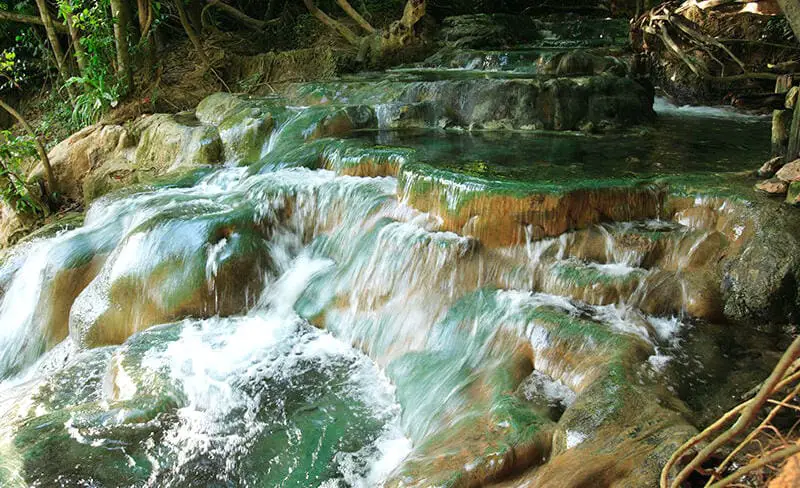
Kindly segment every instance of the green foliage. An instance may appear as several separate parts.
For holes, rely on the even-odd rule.
[[[71,117],[73,124],[80,126],[90,125],[97,122],[102,114],[110,108],[115,107],[118,102],[120,83],[106,84],[105,77],[101,75],[94,79],[88,76],[78,77],[72,77],[67,81],[67,85],[77,84],[82,86],[83,90],[81,94],[76,97]]]
[[[17,80],[19,78],[17,57],[16,52],[12,49],[7,49],[0,52],[0,89],[19,86]]]
[[[13,22],[0,22],[0,56],[4,62],[13,61],[13,76],[0,78],[0,90],[19,86],[24,89],[27,84],[39,80],[47,68],[44,53],[46,52],[43,43],[44,36],[40,35],[37,31],[38,26]],[[27,15],[36,15],[37,11],[33,0],[14,0],[6,1],[0,0],[0,10]],[[9,53],[13,54],[16,59],[10,60],[4,57]]]
[[[81,86],[81,93],[76,97],[71,122],[78,127],[96,123],[103,113],[117,104],[123,87],[115,80],[114,69],[115,48],[113,33],[114,20],[110,14],[109,0],[59,0],[59,16],[64,19],[71,14],[75,28],[81,32],[81,43],[86,53],[86,69],[81,75],[69,78],[65,84]]]
[[[15,52],[7,50],[0,54],[0,72],[11,71],[14,67],[16,56]]]
[[[20,212],[36,214],[41,212],[39,205],[24,183],[25,177],[21,168],[23,164],[27,159],[35,157],[36,153],[34,141],[28,136],[16,136],[7,130],[0,131],[0,177],[3,181],[0,185],[0,198]]]

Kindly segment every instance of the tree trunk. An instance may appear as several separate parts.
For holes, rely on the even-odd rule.
[[[354,20],[366,31],[371,34],[376,32],[375,28],[367,21],[351,6],[347,0],[336,0],[337,4]]]
[[[41,17],[15,13],[0,10],[0,20],[5,21],[30,24],[34,24],[44,26],[44,23]],[[60,22],[52,21],[52,25],[55,30],[60,33],[69,33],[68,27]]]
[[[203,25],[202,21],[203,5],[203,0],[186,0],[185,11],[187,16],[196,34],[202,34]]]
[[[78,30],[74,25],[72,12],[65,13],[65,20],[68,28],[79,69],[84,77],[87,73],[87,59],[85,50],[80,41],[80,34]]]
[[[123,0],[110,0],[111,12],[115,22],[113,28],[116,47],[117,67],[117,75],[125,84],[124,91],[132,89],[132,69],[131,65],[127,31],[130,24],[129,17],[129,13]]]
[[[0,106],[15,118],[22,126],[27,133],[33,138],[36,149],[44,169],[47,187],[47,192],[45,196],[49,201],[51,195],[57,191],[57,183],[46,151],[33,130],[26,120],[22,117],[20,113],[0,99]]]
[[[194,46],[201,60],[207,69],[210,68],[210,62],[204,51],[200,40],[192,27],[183,4],[183,0],[175,0],[175,4],[179,15],[180,21],[187,35]]]
[[[47,6],[46,0],[36,0],[37,7],[39,8],[42,24],[45,28],[55,59],[57,68],[60,76],[65,83],[70,78],[68,68],[66,65],[64,53]],[[74,90],[71,85],[67,85],[66,89],[71,101],[74,101],[75,95]]]
[[[139,41],[142,51],[144,63],[144,70],[148,77],[149,77],[155,63],[155,40],[152,32],[153,20],[153,11],[151,2],[148,0],[137,0],[137,9],[140,37]]]
[[[312,0],[303,0],[304,4],[311,14],[324,24],[329,27],[335,30],[350,43],[357,46],[360,42],[360,38],[354,34],[351,30],[339,22],[329,16],[315,6]]]
[[[771,140],[772,144],[772,156],[775,157],[779,156],[784,157],[786,156],[789,137],[789,132],[793,115],[791,110],[782,109],[773,111]],[[786,94],[792,86],[793,79],[793,75],[781,75],[776,82],[775,93],[782,94]]]
[[[776,0],[787,19],[797,39],[800,40],[800,0]]]
[[[279,0],[269,0],[268,5],[266,11],[265,18],[269,20],[274,19],[277,15]]]

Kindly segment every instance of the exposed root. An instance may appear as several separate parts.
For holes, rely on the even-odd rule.
[[[794,433],[794,427],[785,435],[771,423],[785,407],[794,410],[799,408],[788,403],[800,393],[800,336],[792,342],[783,355],[771,374],[752,398],[735,407],[675,451],[662,470],[660,481],[661,488],[679,488],[695,471],[709,476],[707,487],[721,488],[732,485],[744,476],[763,467],[779,463],[800,451],[800,443],[794,443],[788,440]],[[737,443],[721,463],[714,469],[702,468],[713,456],[728,445],[738,440],[748,427],[760,417],[768,406],[772,407],[761,422]],[[732,473],[726,474],[735,457],[753,444],[759,445],[762,454]],[[691,456],[694,448],[704,442],[708,443],[689,460],[681,470],[670,481],[670,474],[678,463]],[[772,443],[780,446],[768,451],[758,437],[764,435],[772,437]],[[713,434],[733,422],[729,428],[712,439]],[[779,401],[771,398],[783,392],[783,396]]]
[[[723,83],[749,79],[762,79],[773,80],[777,78],[777,74],[772,72],[751,72],[743,61],[733,53],[727,45],[731,41],[718,39],[703,32],[681,14],[691,8],[710,9],[735,3],[747,4],[742,0],[711,0],[699,3],[692,0],[684,2],[668,2],[660,5],[643,14],[633,25],[633,30],[643,36],[642,48],[646,53],[659,44],[676,57],[696,76],[705,81]],[[706,62],[687,52],[687,46],[704,52],[720,66],[720,75],[711,74]],[[731,74],[724,73],[729,66],[735,67],[738,72]]]

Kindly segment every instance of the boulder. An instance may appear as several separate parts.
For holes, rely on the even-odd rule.
[[[211,205],[204,211],[218,211],[207,216],[197,210],[198,203],[193,202],[182,208],[177,206],[144,222],[126,238],[104,264],[97,277],[81,291],[68,313],[70,336],[81,346],[120,344],[135,332],[185,317],[227,316],[243,312],[252,304],[247,298],[258,296],[267,275],[272,269],[264,238],[264,230],[254,222],[253,214],[245,211],[224,211],[223,207]],[[173,242],[161,238],[162,231],[181,237]]]
[[[133,125],[131,132],[138,135],[138,143],[129,150],[110,152],[104,160],[102,165],[92,169],[91,173],[85,177],[82,187],[82,195],[86,204],[111,191],[134,184],[148,182],[168,173],[184,173],[205,166],[222,162],[222,143],[216,128],[200,123],[193,115],[187,114],[170,115],[166,114],[156,114],[138,119]]]
[[[218,125],[227,117],[248,105],[247,101],[243,98],[226,92],[218,92],[210,95],[201,101],[195,109],[195,117],[202,123],[212,125]]]
[[[768,488],[791,488],[800,485],[800,454],[795,454],[786,461],[776,477],[772,480],[768,486]]]
[[[776,172],[776,177],[781,180],[786,182],[790,182],[800,181],[800,158],[784,165],[781,169]]]
[[[765,162],[758,171],[758,176],[765,178],[770,178],[775,175],[775,173],[783,167],[784,159],[782,156],[777,156]]]
[[[783,212],[794,212],[790,209],[780,209],[772,215],[773,223],[763,226],[757,238],[751,239],[744,250],[725,264],[721,287],[725,316],[733,322],[767,324],[784,324],[797,320],[800,307],[800,296],[798,296],[798,274],[800,274],[800,244],[789,220],[780,218]]]
[[[26,217],[17,212],[13,207],[4,201],[0,201],[0,247],[4,247],[13,244],[25,233],[26,227]]]
[[[763,192],[769,195],[774,196],[781,196],[786,195],[787,191],[789,187],[789,183],[781,180],[777,178],[772,178],[760,182],[755,185],[755,189]]]
[[[520,129],[575,130],[589,123],[599,127],[627,126],[645,122],[652,118],[652,95],[642,86],[633,80],[606,74],[597,76],[525,80],[474,80],[423,82],[411,84],[401,96],[404,102],[416,102],[426,100],[436,105],[441,113],[445,115],[449,125],[477,129],[498,126]]]
[[[48,155],[62,196],[71,201],[81,201],[83,197],[83,181],[90,173],[102,165],[110,158],[126,153],[135,147],[136,139],[126,128],[118,125],[105,125],[100,124],[87,127],[69,137],[55,146]],[[40,164],[32,174],[31,180],[36,181],[44,178],[43,168]]]
[[[268,107],[250,106],[244,106],[233,112],[222,120],[218,127],[219,133],[224,149],[224,155],[225,161],[230,163],[251,162],[258,161],[266,154],[275,124],[272,114]]]
[[[194,115],[184,113],[175,115],[159,114],[145,117],[136,122],[141,130],[141,135],[134,157],[134,164],[139,171],[151,171],[161,174],[168,172],[221,162],[222,154],[222,144],[216,129],[211,126],[202,124]]]

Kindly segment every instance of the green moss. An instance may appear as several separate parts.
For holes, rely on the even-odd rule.
[[[623,286],[638,282],[643,276],[644,272],[641,270],[634,270],[627,274],[623,275],[616,275],[605,273],[600,269],[588,266],[584,264],[575,262],[567,262],[556,265],[551,269],[559,279],[566,284],[583,288],[598,284]]]
[[[800,205],[800,182],[792,182],[789,186],[787,194],[785,201],[790,204],[796,206]]]

